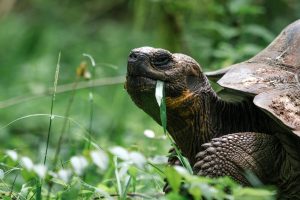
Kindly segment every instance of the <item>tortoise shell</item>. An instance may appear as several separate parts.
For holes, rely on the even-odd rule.
[[[299,20],[287,26],[271,44],[254,57],[244,62],[239,63],[218,71],[205,74],[210,78],[217,80],[216,79],[220,78],[217,83],[226,89],[228,89],[243,93],[250,96],[254,96],[254,104],[261,108],[295,134],[300,137],[300,61],[300,20]]]

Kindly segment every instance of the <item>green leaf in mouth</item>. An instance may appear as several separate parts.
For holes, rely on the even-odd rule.
[[[164,87],[164,82],[159,80],[158,79],[156,85],[155,94],[156,100],[160,108],[160,114],[161,124],[163,128],[165,134],[167,133],[166,130],[167,123],[166,108],[165,94]]]

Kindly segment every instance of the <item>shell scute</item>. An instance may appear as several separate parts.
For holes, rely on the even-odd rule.
[[[283,123],[287,126],[291,128],[294,133],[299,136],[300,136],[300,89],[298,88],[288,88],[290,89],[283,90],[271,91],[259,94],[254,99],[254,103],[258,106],[272,114]]]
[[[273,42],[269,46],[252,58],[247,61],[233,65],[228,69],[224,75],[218,82],[222,87],[240,92],[254,97],[254,103],[282,123],[295,134],[300,137],[300,53],[300,20],[297,21],[287,26]]]

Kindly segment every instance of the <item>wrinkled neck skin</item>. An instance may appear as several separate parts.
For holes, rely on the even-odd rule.
[[[168,131],[172,136],[185,156],[190,160],[192,167],[195,162],[195,156],[201,149],[201,145],[209,141],[213,138],[232,133],[243,132],[249,131],[254,132],[271,133],[269,132],[276,128],[271,124],[274,124],[265,114],[253,105],[252,101],[245,100],[244,102],[232,103],[226,102],[219,98],[216,93],[212,90],[206,77],[202,77],[201,85],[195,85],[191,88],[183,95],[176,99],[167,98],[167,127]],[[266,123],[271,125],[266,127]]]

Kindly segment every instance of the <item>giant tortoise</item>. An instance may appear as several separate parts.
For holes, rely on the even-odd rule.
[[[153,118],[160,125],[159,107],[156,102],[154,94],[157,80],[163,81],[165,86],[167,113],[167,129],[182,152],[188,159],[193,168],[194,174],[214,177],[229,176],[243,185],[251,185],[245,175],[245,171],[251,171],[265,184],[277,185],[283,198],[300,199],[300,62],[300,19],[285,28],[271,44],[251,59],[228,67],[218,71],[205,74],[198,63],[190,57],[179,53],[172,53],[161,48],[144,47],[133,49],[129,56],[126,82],[125,87],[135,104]],[[208,77],[215,81],[224,88],[218,93],[213,90],[209,82]]]

